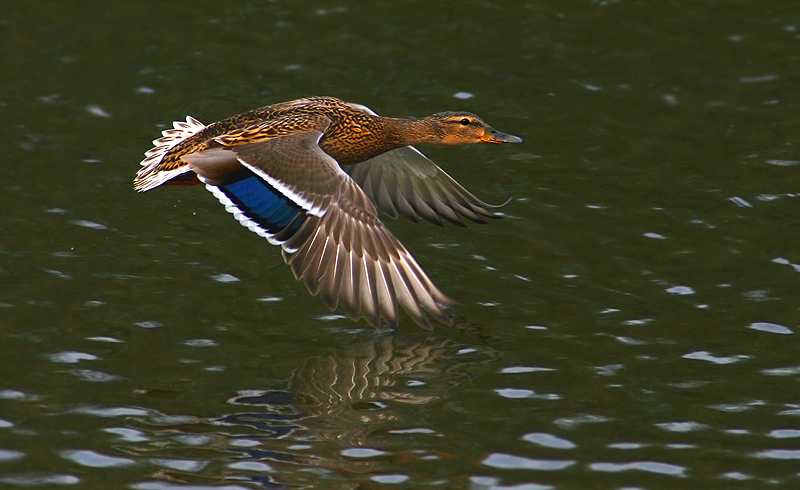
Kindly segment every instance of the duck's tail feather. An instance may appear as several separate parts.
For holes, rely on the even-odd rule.
[[[207,126],[188,115],[185,122],[181,121],[173,121],[173,129],[162,130],[162,137],[153,141],[154,147],[145,153],[145,158],[141,163],[142,167],[137,173],[134,183],[135,190],[142,192],[149,190],[174,179],[174,184],[190,185],[198,182],[194,176],[188,178],[183,176],[175,179],[183,174],[190,171],[188,163],[170,153],[174,147],[203,130]]]

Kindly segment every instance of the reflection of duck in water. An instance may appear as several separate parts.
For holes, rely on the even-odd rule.
[[[399,215],[416,222],[421,218],[442,226],[443,220],[463,226],[464,218],[480,223],[498,216],[491,206],[478,199],[410,145],[426,143],[449,145],[477,143],[522,143],[522,139],[493,130],[474,114],[463,112],[445,112],[415,120],[381,117],[365,107],[330,97],[309,97],[252,110],[206,126],[191,118],[173,125],[146,155],[134,183],[136,190],[146,191],[163,184],[204,184],[242,224],[281,248],[297,279],[302,279],[311,293],[320,296],[331,310],[338,306],[353,319],[363,317],[375,327],[384,322],[393,328],[398,324],[397,303],[420,325],[430,329],[429,315],[446,325],[452,322],[440,309],[455,303],[437,288],[407,250],[378,219],[377,207],[396,219]]]
[[[159,480],[212,485],[237,482],[269,488],[293,488],[324,479],[326,488],[359,488],[354,482],[365,475],[378,474],[410,462],[445,456],[439,448],[437,433],[417,408],[449,398],[464,380],[466,372],[492,360],[490,352],[469,347],[470,353],[460,354],[467,346],[448,340],[433,339],[397,345],[393,336],[385,335],[356,345],[343,353],[335,353],[309,358],[293,372],[286,390],[244,391],[227,401],[235,412],[212,419],[161,416],[135,425],[140,435],[139,442],[117,443],[117,449],[148,458],[184,460],[193,453],[203,474],[182,471],[178,468],[161,470],[153,477]],[[358,452],[382,454],[376,457],[360,457]],[[193,441],[190,448],[178,442],[185,439]],[[225,466],[206,466],[206,461]],[[458,443],[450,438],[447,446]]]
[[[423,343],[411,343],[400,346],[395,345],[393,336],[380,336],[357,346],[347,353],[332,353],[307,359],[300,368],[294,371],[290,379],[287,392],[247,392],[229,401],[238,405],[255,405],[271,407],[270,414],[282,413],[294,425],[314,433],[312,439],[345,441],[356,445],[360,444],[359,439],[374,429],[370,424],[382,421],[396,420],[398,416],[392,408],[402,405],[423,405],[440,399],[447,391],[440,386],[445,363],[452,360],[461,346],[449,340],[430,339]]]
[[[449,397],[451,390],[457,387],[467,369],[491,361],[486,351],[471,348],[468,356],[457,355],[467,346],[447,340],[429,338],[425,342],[396,345],[393,335],[385,335],[359,344],[346,353],[332,353],[307,359],[291,376],[288,392],[249,392],[228,401],[234,405],[259,407],[259,412],[239,413],[217,419],[217,423],[254,427],[253,420],[264,415],[274,424],[278,415],[288,418],[267,430],[279,436],[287,449],[283,456],[267,455],[259,448],[255,453],[243,448],[244,460],[258,460],[266,456],[270,463],[333,471],[337,477],[376,473],[406,458],[438,457],[442,455],[421,449],[418,442],[409,447],[401,434],[435,435],[415,409],[409,410],[407,405],[422,406]],[[299,473],[280,481],[287,484],[300,484],[308,478]],[[358,457],[359,449],[368,454],[384,453],[385,457]],[[289,449],[294,447],[306,447],[300,451]]]
[[[407,377],[423,378],[427,375],[439,373],[439,362],[454,354],[448,348],[453,343],[445,340],[428,343],[416,343],[395,347],[392,337],[385,336],[360,346],[357,351],[344,356],[335,354],[307,359],[302,368],[295,372],[290,381],[290,391],[301,394],[308,399],[311,413],[318,417],[334,418],[345,425],[360,429],[363,424],[383,420],[392,420],[396,418],[387,408],[391,402],[405,404],[419,405],[438,400],[441,394],[420,380]]]

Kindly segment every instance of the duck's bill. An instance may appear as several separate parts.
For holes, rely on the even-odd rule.
[[[490,128],[487,128],[484,133],[484,134],[480,139],[481,142],[502,144],[507,143],[522,143],[523,139],[519,137],[512,135],[503,133]]]

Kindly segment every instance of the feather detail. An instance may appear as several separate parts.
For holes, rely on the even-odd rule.
[[[163,184],[173,178],[190,170],[186,165],[175,168],[164,170],[160,167],[166,155],[179,144],[192,137],[207,127],[203,123],[187,115],[186,122],[174,120],[172,129],[162,130],[162,137],[153,141],[154,148],[145,152],[145,158],[141,163],[142,168],[137,173],[134,183],[135,191],[144,192]]]
[[[242,225],[281,248],[283,259],[312,295],[318,295],[329,308],[339,308],[353,319],[363,318],[372,325],[398,326],[400,308],[422,327],[430,330],[432,319],[445,324],[453,324],[442,308],[456,304],[436,287],[414,258],[379,219],[378,208],[390,216],[442,225],[445,221],[463,226],[465,219],[481,223],[499,216],[491,205],[476,198],[410,144],[520,143],[522,139],[493,130],[475,115],[463,112],[444,112],[420,119],[398,119],[381,117],[363,105],[346,103],[333,97],[308,97],[248,111],[205,126],[192,117],[173,123],[146,153],[133,185],[140,192],[165,184],[190,184],[201,182]]]
[[[379,208],[392,218],[402,217],[416,223],[422,219],[442,227],[442,218],[455,225],[464,226],[463,218],[482,224],[486,223],[486,218],[494,219],[501,218],[494,210],[502,206],[491,205],[480,200],[465,189],[443,170],[412,146],[406,146],[382,154],[357,164],[344,166],[344,168]]]

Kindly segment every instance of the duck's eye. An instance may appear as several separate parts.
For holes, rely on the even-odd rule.
[[[470,124],[470,120],[467,118],[463,118],[460,122],[462,125],[467,126]]]

